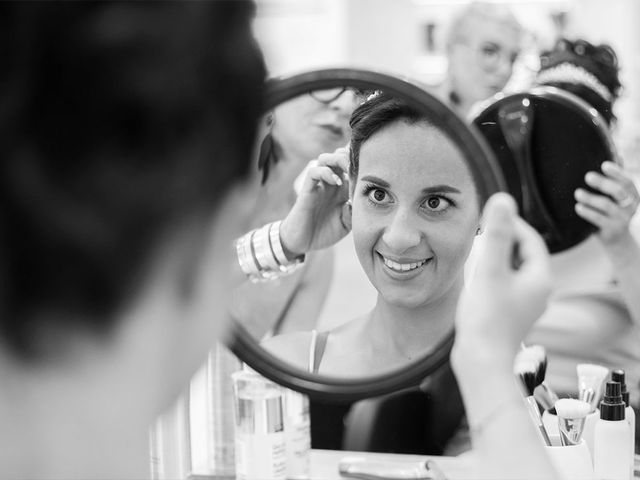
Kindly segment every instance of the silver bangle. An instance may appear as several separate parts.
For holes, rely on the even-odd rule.
[[[270,245],[275,257],[281,268],[284,268],[291,263],[287,258],[285,254],[281,243],[280,232],[281,221],[277,221],[270,225],[269,236]]]
[[[289,275],[302,266],[305,259],[304,255],[290,261],[286,257],[280,239],[279,230],[281,222],[277,221],[266,225],[258,229],[253,230],[239,238],[236,242],[236,250],[239,264],[243,272],[254,282],[272,280]]]
[[[239,265],[246,275],[251,276],[259,275],[260,271],[251,251],[251,240],[256,230],[253,230],[239,238],[236,242],[236,248]]]
[[[257,230],[253,238],[253,248],[255,255],[255,257],[262,273],[266,271],[278,271],[280,266],[276,259],[270,244],[270,230],[271,224],[268,224]]]

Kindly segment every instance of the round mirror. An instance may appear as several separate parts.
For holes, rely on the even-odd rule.
[[[359,170],[347,180],[353,201],[353,235],[362,268],[371,282],[386,298],[395,296],[398,318],[396,329],[403,325],[402,312],[412,308],[412,296],[428,295],[432,303],[447,303],[445,294],[459,277],[478,225],[482,204],[494,192],[505,188],[496,161],[480,136],[444,104],[415,83],[386,74],[356,69],[326,69],[270,80],[264,122],[266,134],[256,144],[262,187],[256,194],[256,225],[284,218],[295,198],[290,185],[299,183],[304,165],[318,155],[347,145],[357,123],[359,138],[366,137],[359,145]],[[368,372],[349,362],[351,350],[339,343],[327,347],[326,360],[332,347],[334,359],[312,372],[308,369],[306,352],[302,361],[289,351],[313,352],[317,336],[310,332],[316,328],[312,315],[323,305],[306,302],[306,314],[296,315],[294,304],[304,279],[296,278],[297,273],[280,281],[241,285],[233,300],[232,315],[236,321],[230,348],[248,365],[265,376],[287,387],[310,395],[312,399],[350,401],[385,394],[419,382],[446,362],[453,342],[453,318],[450,297],[444,318],[430,329],[428,320],[417,326],[407,320],[407,326],[416,330],[403,335],[433,335],[421,351],[386,363],[382,357]],[[382,252],[378,245],[395,245],[396,238],[377,238],[370,228],[376,222],[395,222],[393,228],[410,230],[416,223],[427,222],[443,234],[435,241],[439,246],[425,247],[424,259],[394,257],[402,246]],[[410,111],[409,117],[379,127],[372,127],[371,110],[376,102],[382,110],[390,105]],[[345,337],[359,345],[366,345],[369,340],[365,331],[353,327]],[[283,315],[296,317],[299,331],[280,332]],[[294,151],[305,160],[296,166],[288,157]],[[345,315],[339,329],[359,322]],[[411,277],[418,277],[412,284],[415,292],[402,289]],[[260,196],[269,191],[282,197],[271,205],[271,196]],[[311,291],[323,289],[319,282],[307,285]],[[324,260],[320,252],[317,264],[326,265],[334,259]],[[386,268],[384,281],[377,277]],[[362,305],[361,314],[373,305]],[[314,256],[308,255],[309,270]],[[332,112],[318,113],[322,107]],[[417,215],[415,222],[408,218]]]
[[[601,163],[607,160],[617,161],[616,151],[605,120],[596,109],[574,94],[551,86],[539,86],[527,91],[506,96],[499,95],[476,116],[473,123],[487,140],[494,152],[507,181],[508,190],[516,199],[522,216],[541,233],[551,253],[555,253],[569,249],[586,239],[597,227],[578,216],[574,210],[575,201],[573,195],[576,188],[582,188],[595,192],[584,181],[585,174],[590,171],[600,171]]]

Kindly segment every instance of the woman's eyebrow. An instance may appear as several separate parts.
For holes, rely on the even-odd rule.
[[[428,187],[422,189],[422,194],[443,193],[455,193],[459,194],[462,192],[456,188],[449,185],[436,185]]]
[[[362,181],[371,182],[369,183],[374,183],[384,188],[389,188],[390,184],[387,182],[377,177],[370,175],[361,178]]]

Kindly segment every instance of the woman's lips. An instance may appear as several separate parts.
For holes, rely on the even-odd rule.
[[[337,137],[341,137],[344,136],[344,130],[340,125],[330,124],[322,124],[317,126],[325,130],[331,134]]]
[[[433,257],[418,259],[401,259],[393,260],[379,253],[378,254],[386,269],[396,275],[410,275],[419,272],[427,264],[431,261]]]

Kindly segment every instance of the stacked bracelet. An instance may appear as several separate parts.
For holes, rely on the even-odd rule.
[[[244,273],[253,281],[259,281],[270,280],[290,274],[302,265],[304,259],[304,255],[293,260],[288,260],[281,243],[280,234],[281,220],[251,231],[239,238],[236,242],[236,250],[239,264]]]

